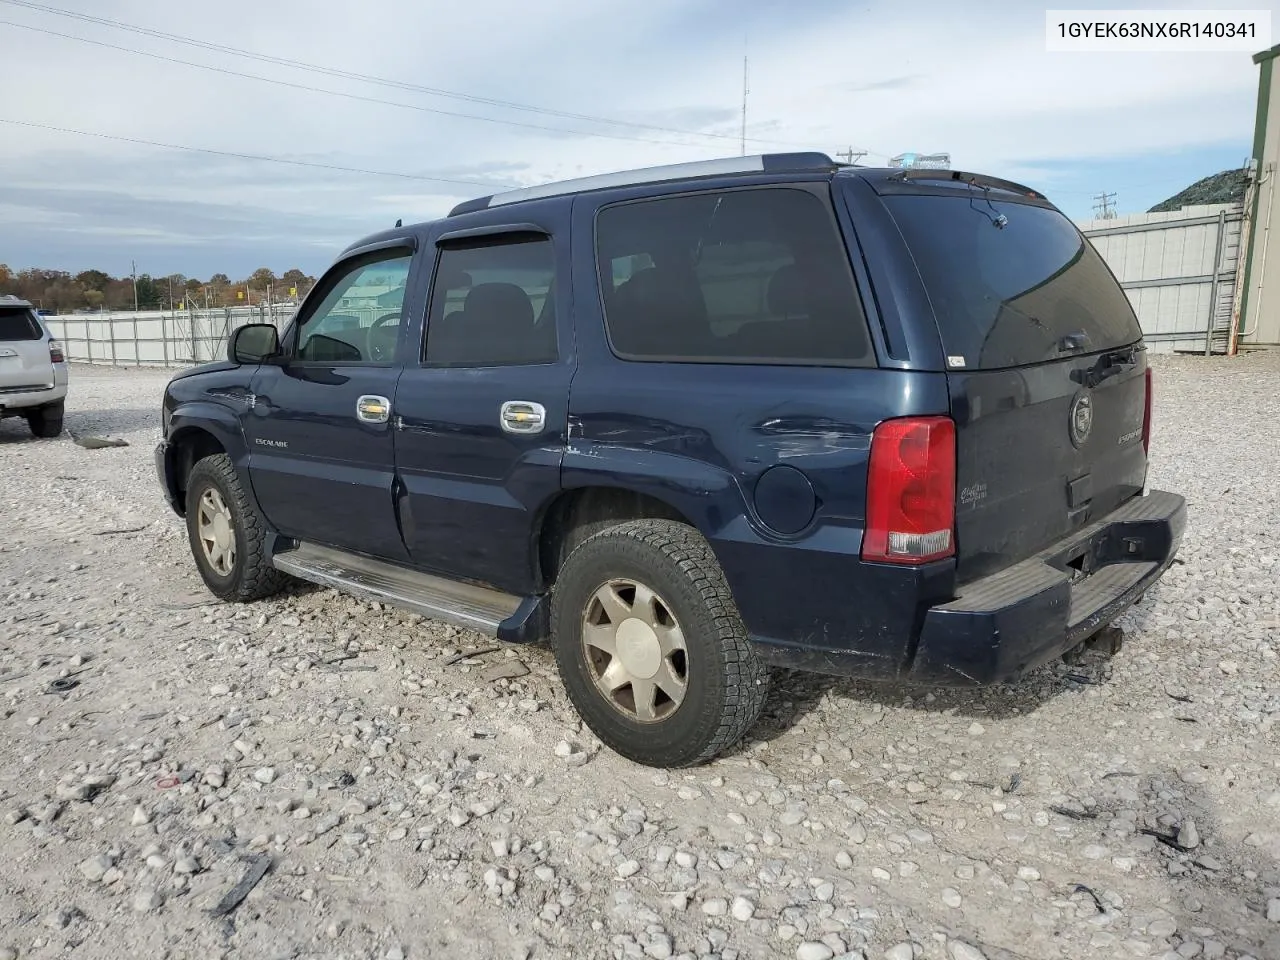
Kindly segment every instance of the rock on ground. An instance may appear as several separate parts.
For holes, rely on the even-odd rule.
[[[122,436],[130,446],[87,450],[67,440],[32,441],[21,421],[0,421],[0,756],[0,956],[417,957],[856,957],[918,960],[1280,957],[1280,797],[1272,755],[1280,691],[1280,353],[1230,359],[1158,356],[1150,485],[1184,492],[1192,513],[1180,561],[1120,625],[1127,640],[1118,657],[1046,666],[1019,683],[978,691],[926,690],[783,673],[750,740],[705,768],[669,772],[636,768],[602,748],[574,716],[545,647],[486,653],[493,640],[303,584],[255,605],[216,603],[194,571],[182,522],[164,505],[151,463],[166,372],[75,366],[66,421],[77,434]]]

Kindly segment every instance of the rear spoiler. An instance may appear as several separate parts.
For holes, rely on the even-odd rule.
[[[903,182],[918,181],[955,182],[985,188],[997,189],[1041,200],[1048,200],[1044,195],[1022,184],[990,176],[960,171],[937,170],[920,168],[904,170],[885,179]]]

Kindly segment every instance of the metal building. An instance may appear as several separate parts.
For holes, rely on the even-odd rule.
[[[1280,206],[1280,193],[1277,189],[1276,174],[1280,169],[1280,72],[1275,69],[1276,58],[1280,55],[1280,44],[1255,55],[1252,60],[1260,66],[1259,87],[1252,156],[1254,171],[1244,210],[1249,220],[1243,287],[1240,301],[1238,339],[1241,346],[1258,345],[1280,345],[1280,243],[1273,251],[1269,244],[1269,232],[1273,223],[1280,227],[1280,217],[1276,217],[1276,208]],[[1269,273],[1272,281],[1270,289],[1265,288],[1265,279]]]

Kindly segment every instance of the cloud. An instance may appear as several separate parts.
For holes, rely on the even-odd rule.
[[[916,85],[923,75],[913,74],[874,80],[842,82],[828,85],[827,89],[844,93],[866,93],[902,90]]]
[[[142,256],[194,276],[261,265],[318,269],[344,245],[397,219],[431,219],[461,200],[514,186],[631,167],[735,155],[739,150],[743,50],[749,53],[748,150],[867,149],[870,163],[904,151],[950,152],[954,164],[1047,186],[1114,158],[1134,158],[1135,168],[1157,181],[1171,156],[1208,148],[1249,147],[1258,73],[1246,54],[1046,54],[1043,9],[997,0],[978,11],[931,0],[909,5],[763,2],[746,7],[723,0],[654,0],[622,6],[577,0],[537,5],[500,0],[445,5],[389,0],[335,17],[319,17],[305,0],[169,5],[158,21],[151,0],[98,0],[93,15],[331,68],[469,95],[465,99],[317,74],[3,5],[0,18],[330,92],[312,92],[160,61],[4,26],[6,77],[23,76],[22,96],[5,98],[0,117],[142,139],[474,184],[378,176],[183,152],[0,124],[1,261],[82,269]],[[515,101],[541,110],[519,110],[488,101]]]

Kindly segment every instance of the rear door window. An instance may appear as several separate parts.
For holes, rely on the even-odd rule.
[[[42,332],[35,318],[28,308],[0,307],[0,341],[30,341],[42,339]]]
[[[961,196],[899,195],[883,198],[908,245],[931,298],[949,366],[986,369],[1021,366],[1057,359],[1073,352],[1094,352],[1128,345],[1141,338],[1141,330],[1129,300],[1102,259],[1071,222],[1055,209],[1003,200],[977,189]]]
[[[602,209],[597,220],[597,257],[608,332],[614,352],[625,359],[679,362],[780,363],[875,365],[866,322],[845,248],[828,201],[797,188],[760,188],[706,193],[618,204]]]

